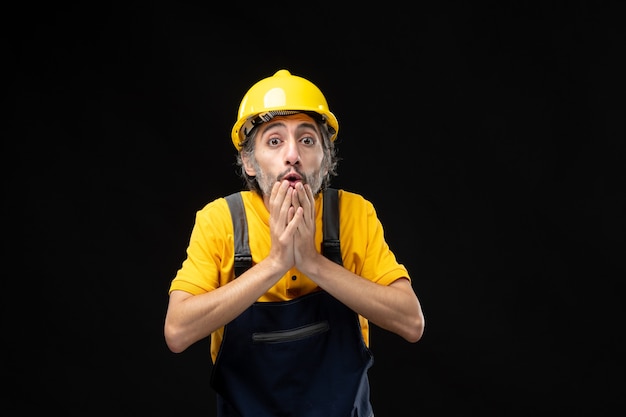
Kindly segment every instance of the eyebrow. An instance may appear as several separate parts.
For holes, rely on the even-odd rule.
[[[313,123],[307,122],[302,122],[297,126],[297,130],[305,129],[308,128],[314,130],[318,135],[319,133],[317,126]],[[264,129],[262,133],[264,133],[271,128],[275,126],[282,127],[286,127],[286,124],[282,122],[278,121],[275,122],[267,125],[265,129]]]

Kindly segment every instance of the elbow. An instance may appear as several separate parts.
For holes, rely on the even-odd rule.
[[[424,329],[421,327],[419,328],[415,328],[406,334],[404,338],[411,343],[415,343],[422,339]]]
[[[170,341],[168,341],[166,342],[167,346],[172,353],[180,353],[184,351],[185,349],[185,347],[181,345],[178,345]]]
[[[180,353],[184,351],[189,345],[185,343],[182,332],[174,326],[166,323],[164,330],[164,336],[166,344],[169,350],[174,353]]]
[[[415,343],[419,341],[422,337],[424,333],[425,327],[425,322],[424,318],[421,313],[418,318],[408,327],[403,337],[410,343]]]

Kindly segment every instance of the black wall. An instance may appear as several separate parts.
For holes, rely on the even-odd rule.
[[[612,2],[489,2],[357,6],[344,10],[333,4],[190,5],[178,2],[25,6],[5,9],[5,122],[3,127],[4,251],[1,373],[9,389],[1,392],[4,416],[56,411],[66,416],[108,415],[214,415],[214,395],[209,386],[210,363],[207,340],[178,355],[167,351],[162,332],[169,283],[183,259],[195,211],[213,199],[242,187],[235,171],[230,132],[241,97],[253,83],[283,67],[318,84],[340,122],[338,145],[342,159],[334,186],[362,193],[376,205],[392,250],[410,270],[428,322],[422,341],[413,345],[375,327],[372,331],[372,397],[378,416],[512,416],[549,414],[602,415],[623,407],[623,313],[625,177],[623,23]]]

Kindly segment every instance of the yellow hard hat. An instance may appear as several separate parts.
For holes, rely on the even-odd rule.
[[[241,101],[238,113],[238,118],[232,129],[231,135],[233,143],[237,149],[241,149],[241,144],[254,126],[267,121],[276,116],[285,115],[306,111],[314,112],[320,115],[328,127],[331,134],[331,140],[335,140],[338,130],[338,120],[329,109],[326,99],[318,87],[309,81],[301,77],[292,75],[288,70],[281,69],[272,76],[259,81],[250,88]]]

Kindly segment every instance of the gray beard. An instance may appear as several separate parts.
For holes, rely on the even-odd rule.
[[[257,166],[256,165],[255,169],[257,173],[256,178],[259,187],[262,191],[263,195],[270,197],[272,188],[275,183],[281,179],[277,178],[271,178],[263,172],[264,171]],[[321,170],[315,170],[311,175],[303,174],[302,184],[309,184],[312,190],[313,196],[317,195],[321,188],[323,180],[323,175],[321,174]]]

